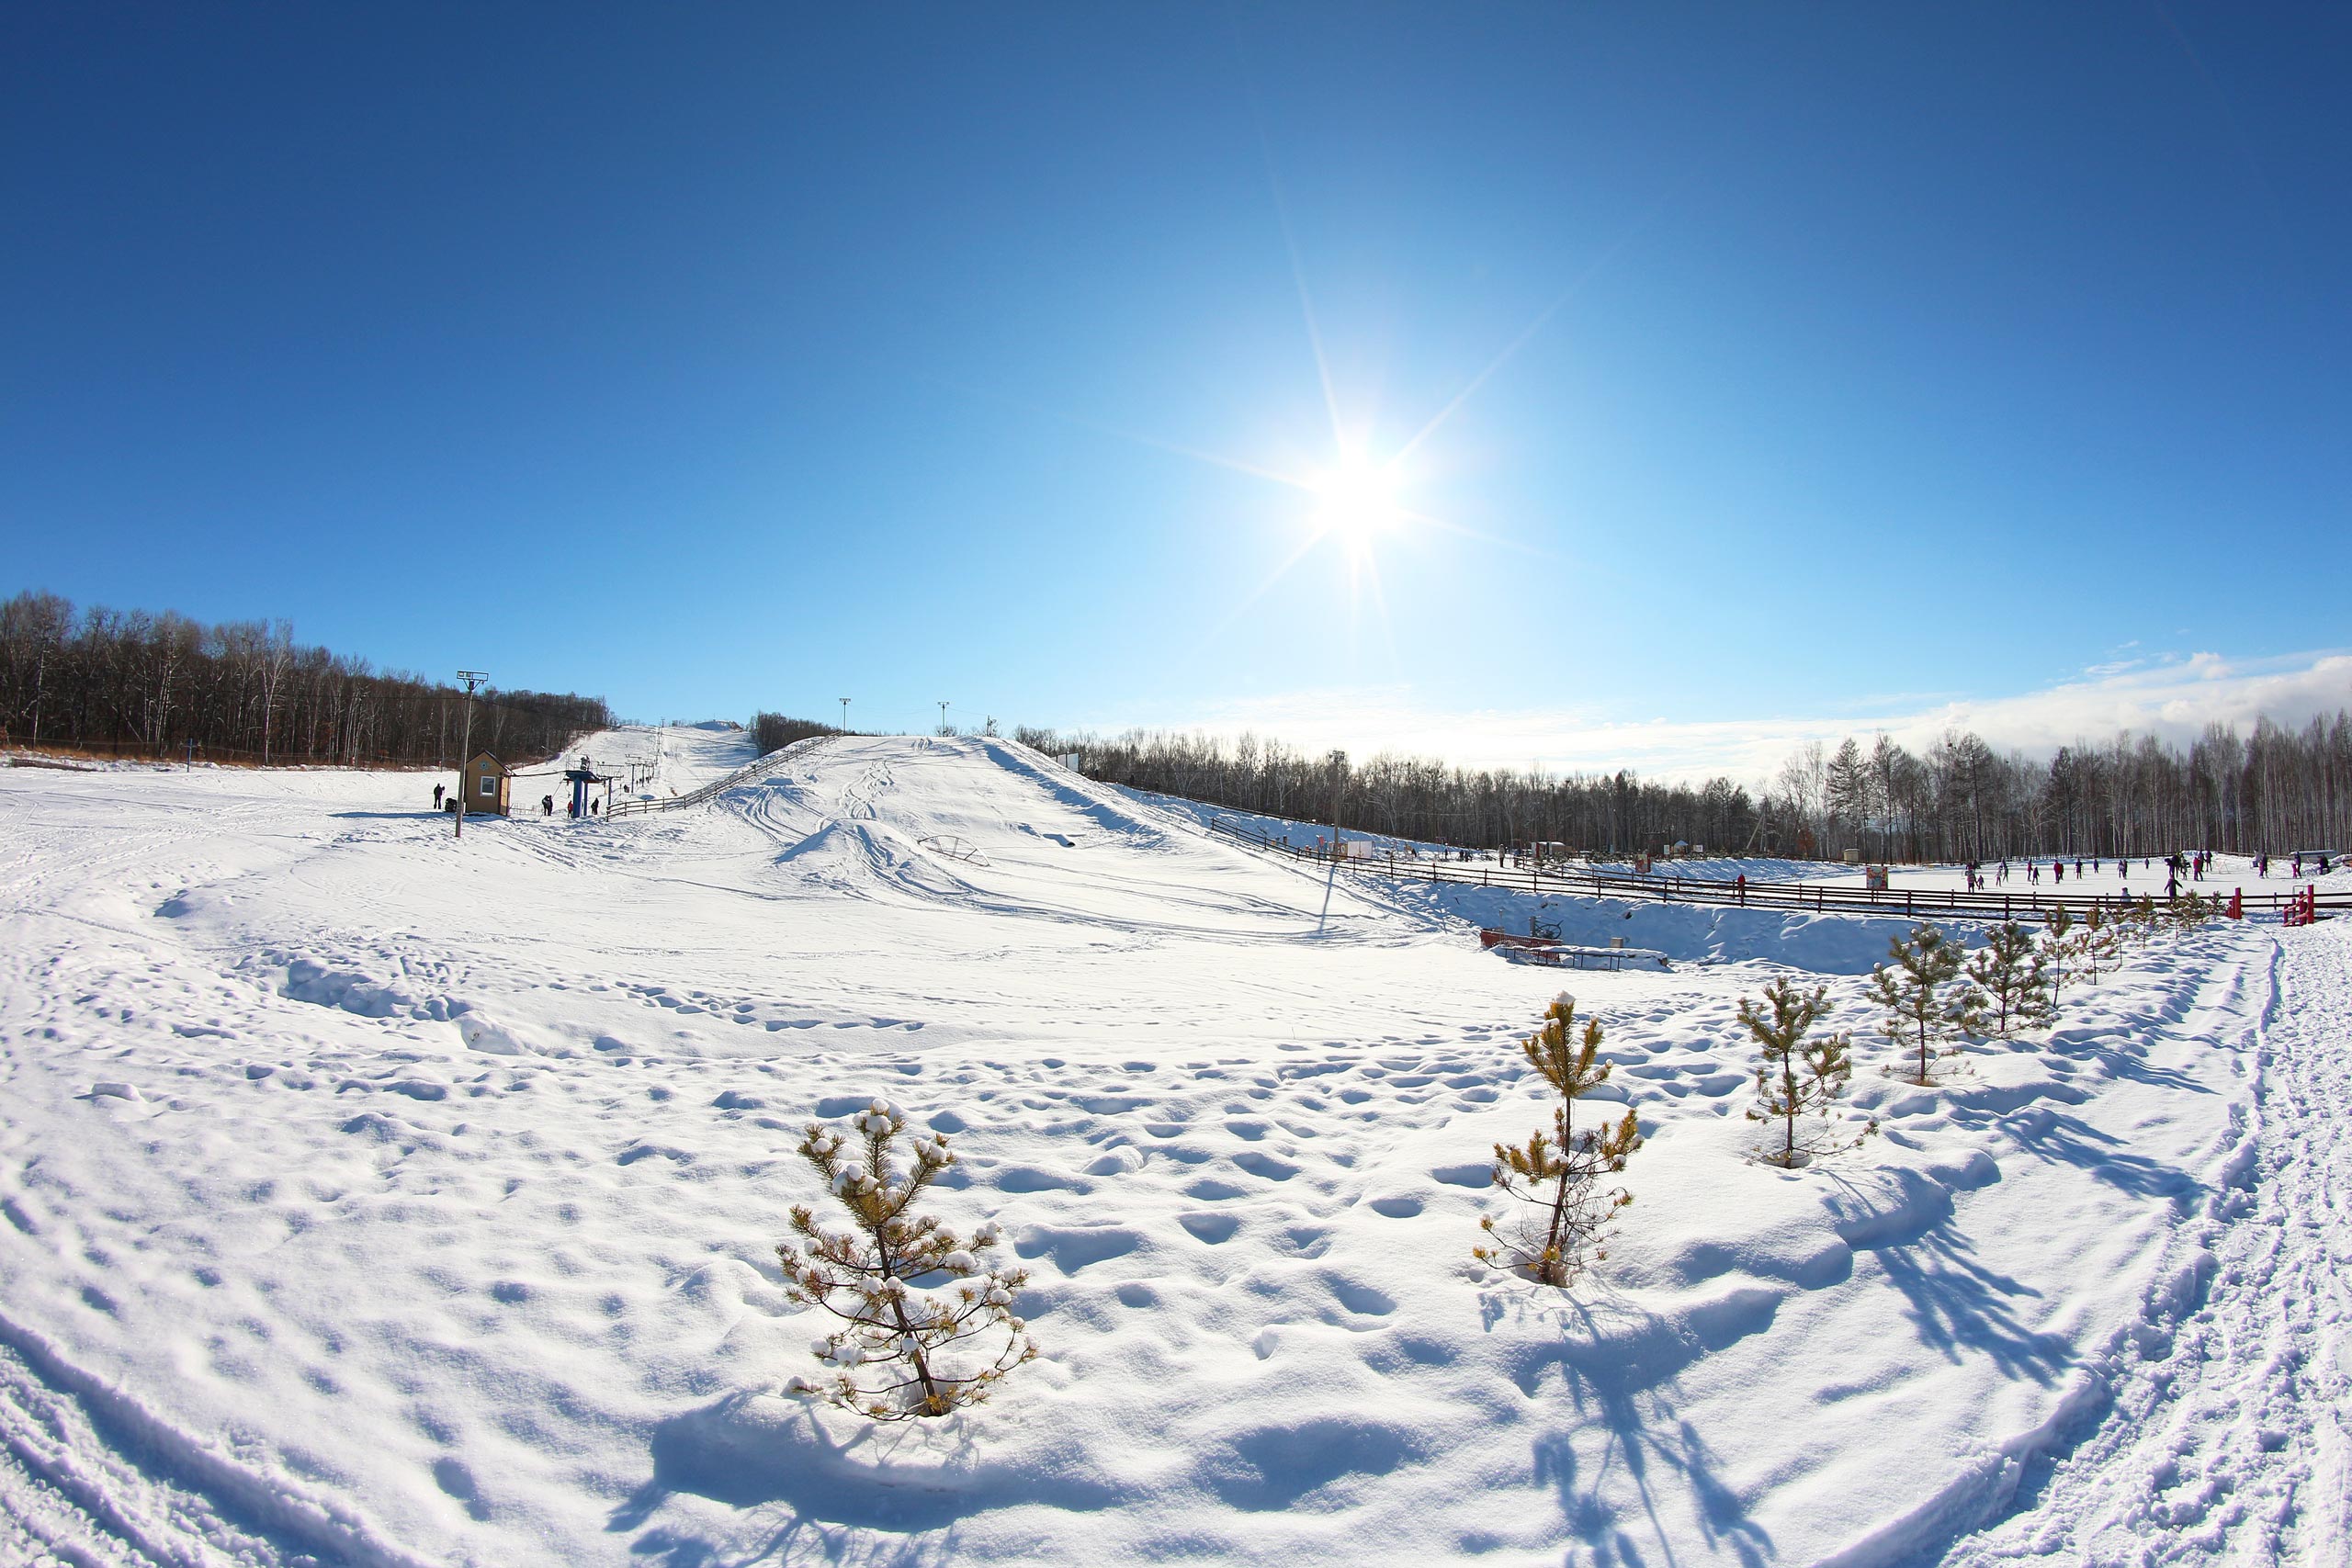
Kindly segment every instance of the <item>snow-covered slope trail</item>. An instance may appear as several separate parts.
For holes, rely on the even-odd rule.
[[[1733,1010],[1772,975],[1845,947],[1812,925],[1688,940],[1725,963],[1570,977],[1613,1066],[1595,1110],[1633,1109],[1647,1142],[1624,1176],[1637,1200],[1607,1261],[1565,1296],[1472,1267],[1490,1146],[1543,1124],[1516,1043],[1565,976],[1498,962],[1435,904],[1406,908],[1321,884],[998,742],[844,738],[705,807],[619,822],[478,818],[455,840],[417,774],[0,772],[0,1560],[198,1564],[1262,1562],[1899,1564],[1941,1550],[2007,1502],[2037,1457],[2082,1439],[2131,1347],[2189,1343],[2275,1184],[2308,1177],[2278,1163],[2292,1026],[2339,1035],[2344,996],[2290,943],[2274,1002],[2272,935],[2221,929],[2152,949],[2069,1004],[2048,1035],[1977,1044],[1949,1085],[1920,1090],[1892,1077],[1850,974],[1826,974],[1863,1062],[1850,1103],[1881,1135],[1817,1170],[1785,1174],[1748,1161],[1751,1066]],[[956,1224],[994,1218],[1032,1276],[1020,1302],[1045,1354],[970,1416],[877,1432],[783,1396],[813,1333],[777,1286],[786,1209],[823,1196],[791,1151],[798,1127],[883,1094],[963,1154],[937,1205]],[[659,751],[682,792],[744,761],[739,735],[674,729],[591,738],[598,763]],[[2304,1439],[2265,1412],[2252,1459],[2219,1437],[2190,1452],[2199,1474],[2278,1474]],[[2327,1372],[2316,1280],[2307,1341],[2266,1397]],[[2317,1268],[2323,1238],[2285,1224],[2278,1268]]]
[[[2113,1401],[2098,1428],[2056,1469],[2030,1473],[2032,1495],[2017,1516],[1950,1552],[1949,1568],[1992,1568],[2024,1562],[2208,1565],[2352,1562],[2352,919],[2285,933],[2262,1021],[2259,1071],[2247,1133],[2230,1179],[2175,1244],[2187,1264],[2181,1321],[2153,1324],[2112,1359]]]

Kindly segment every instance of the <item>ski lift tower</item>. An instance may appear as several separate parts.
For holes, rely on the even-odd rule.
[[[571,816],[575,819],[584,819],[588,814],[588,791],[593,784],[603,784],[609,785],[611,778],[594,772],[590,758],[583,755],[579,760],[579,765],[566,770],[563,776],[571,784],[572,792]]]

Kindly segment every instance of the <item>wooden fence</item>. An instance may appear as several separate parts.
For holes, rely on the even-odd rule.
[[[1578,897],[1757,908],[1800,912],[1877,914],[1914,918],[1931,915],[1987,921],[2041,922],[2062,908],[2075,919],[2085,919],[2095,907],[2107,918],[2139,901],[2112,895],[2064,895],[2037,888],[2013,892],[1896,888],[1882,891],[1815,883],[1739,883],[1655,874],[1562,872],[1533,867],[1476,866],[1392,854],[1367,856],[1340,855],[1341,869],[1397,879]],[[1297,846],[1220,817],[1208,823],[1213,834],[1297,861],[1325,861],[1329,851]],[[2241,907],[2248,917],[2278,918],[2299,891],[2245,893]],[[2335,893],[2316,897],[2317,910],[2352,912],[2352,894]],[[2215,884],[2188,884],[2188,887],[2225,905],[2230,892]]]

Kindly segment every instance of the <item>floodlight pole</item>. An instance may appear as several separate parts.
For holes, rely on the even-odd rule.
[[[488,678],[487,673],[476,671],[460,671],[456,673],[466,683],[467,702],[461,734],[461,756],[458,795],[458,811],[455,814],[453,838],[461,839],[463,820],[469,806],[466,796],[466,770],[470,761],[469,736],[473,697],[477,684]]]
[[[838,698],[842,708],[842,730],[846,734],[849,729],[849,708],[852,699],[847,696]]]
[[[1327,875],[1327,887],[1321,913],[1318,917],[1318,935],[1326,929],[1329,905],[1335,882],[1340,850],[1340,818],[1348,771],[1346,754],[1341,751],[1335,751],[1330,755],[1334,776],[1334,792],[1331,811],[1331,839],[1329,846],[1330,861]]]
[[[949,732],[947,718],[947,710],[952,704],[947,700],[940,700],[937,705],[941,710],[941,717],[939,732],[942,736],[946,736]]]

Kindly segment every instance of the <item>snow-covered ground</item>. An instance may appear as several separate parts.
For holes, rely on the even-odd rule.
[[[2346,929],[2216,931],[2154,950],[2070,1004],[2048,1037],[1977,1048],[1951,1086],[1921,1091],[1885,1077],[1873,1042],[1853,1101],[1883,1135],[1818,1170],[1787,1174],[1745,1161],[1749,1072],[1732,1008],[1785,964],[1825,975],[1862,1032],[1857,981],[1892,922],[1593,906],[1575,917],[1674,957],[1673,971],[1569,976],[1649,1140],[1625,1176],[1637,1199],[1609,1259],[1565,1296],[1472,1268],[1489,1145],[1541,1124],[1515,1044],[1563,977],[1482,953],[1464,919],[1521,918],[1512,894],[1339,885],[1207,837],[1194,821],[997,741],[842,738],[708,807],[616,823],[474,818],[455,841],[419,774],[7,771],[0,793],[0,1560],[155,1562],[1819,1562],[2342,1560],[2343,1157],[2317,1130],[2346,1109]],[[999,1221],[1033,1275],[1021,1307],[1045,1353],[977,1413],[877,1432],[778,1393],[813,1365],[770,1250],[815,1179],[790,1154],[799,1126],[883,1093],[963,1151],[943,1212]],[[599,764],[662,750],[662,795],[748,761],[740,734],[677,728],[592,739]]]

